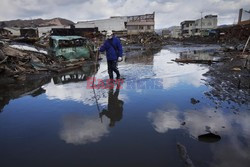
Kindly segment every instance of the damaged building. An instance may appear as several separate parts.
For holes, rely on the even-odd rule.
[[[75,28],[99,28],[97,29],[101,32],[109,30],[120,32],[125,32],[130,35],[135,34],[137,34],[143,32],[154,32],[155,24],[155,13],[151,14],[150,14],[131,16],[117,16],[111,17],[107,19],[96,20],[90,21],[85,21],[79,22],[75,24]]]
[[[181,22],[181,33],[183,37],[198,36],[208,36],[210,31],[217,28],[218,20],[218,19],[217,15],[207,15],[203,18],[202,18],[195,20],[189,20]]]
[[[175,39],[181,38],[181,27],[180,26],[176,26],[172,28],[174,29],[171,30],[170,36],[173,38],[177,38]]]
[[[238,24],[236,24],[225,26],[221,26],[217,28],[217,31],[219,35],[219,40],[222,42],[226,42],[230,44],[235,45],[237,50],[243,50],[243,48],[245,44],[246,41],[248,40],[250,32],[250,10],[248,10],[240,9],[239,12],[238,20]]]
[[[217,20],[217,15],[207,15],[203,18],[195,20],[195,24],[192,30],[192,35],[197,36],[204,35],[202,36],[207,36],[209,35],[209,31],[217,28],[218,18]]]
[[[20,35],[21,37],[32,38],[38,38],[39,36],[38,29],[36,28],[21,28],[20,31]]]
[[[188,37],[192,36],[192,30],[195,24],[195,21],[193,20],[188,20],[181,22],[181,33],[183,37]]]
[[[100,32],[109,30],[118,31],[126,31],[126,29],[125,25],[127,21],[127,17],[118,16],[116,17],[111,17],[107,19],[96,20],[90,21],[84,21],[78,22],[75,24],[75,28],[98,28],[98,29]]]
[[[239,11],[238,24],[241,25],[245,25],[250,24],[250,10],[248,10],[248,11],[243,9],[242,7]]]
[[[7,27],[3,27],[1,28],[0,29],[0,36],[5,36],[10,37],[11,36],[15,37],[20,36],[20,29],[18,28]]]
[[[151,14],[149,14],[133,16],[128,16],[127,18],[127,22],[126,26],[128,35],[131,35],[140,33],[149,32],[153,33],[155,28],[155,13]]]

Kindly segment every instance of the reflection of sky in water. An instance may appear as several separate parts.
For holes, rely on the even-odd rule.
[[[66,142],[67,143],[79,145],[80,144],[85,144],[93,142],[97,142],[101,140],[104,136],[108,135],[109,132],[108,127],[108,123],[106,119],[101,121],[100,118],[89,116],[77,114],[73,114],[69,115],[66,115],[63,120],[63,127],[60,133],[60,138]]]
[[[4,159],[0,162],[0,166],[17,166],[16,163],[22,166],[37,166],[37,163],[48,166],[53,162],[54,166],[79,166],[79,164],[86,166],[101,166],[105,164],[112,166],[121,166],[115,162],[120,161],[125,166],[174,166],[179,167],[183,166],[176,151],[176,143],[179,142],[185,145],[195,166],[219,167],[236,166],[247,167],[250,163],[249,143],[250,139],[249,113],[243,110],[238,113],[234,114],[232,110],[227,110],[230,104],[224,108],[216,109],[214,104],[203,94],[208,88],[204,85],[203,74],[208,71],[207,65],[190,64],[180,65],[170,60],[180,57],[178,51],[184,51],[188,48],[174,47],[174,52],[164,49],[151,58],[143,56],[137,59],[128,58],[126,62],[119,63],[119,69],[125,78],[125,84],[131,81],[149,81],[153,79],[162,81],[162,89],[121,89],[118,98],[124,102],[122,119],[118,121],[113,128],[109,127],[109,118],[105,116],[100,120],[93,89],[86,89],[87,81],[57,85],[53,81],[43,86],[47,93],[34,97],[26,96],[10,101],[0,116],[0,146],[2,151],[0,155]],[[202,143],[197,140],[197,136],[208,132],[208,130],[223,137],[219,142],[211,144]],[[108,90],[95,90],[100,110],[108,108]],[[96,77],[100,79],[108,79],[106,62],[102,61]],[[189,102],[192,97],[199,99],[200,103],[194,105]],[[37,159],[28,165],[26,159]]]
[[[153,112],[148,112],[148,118],[152,124],[153,128],[159,133],[166,133],[170,130],[182,129],[186,130],[188,134],[197,139],[199,135],[208,133],[208,131],[216,134],[221,135],[223,140],[216,144],[212,144],[210,148],[213,154],[212,166],[218,166],[222,167],[231,166],[247,166],[250,161],[250,151],[249,147],[250,143],[250,126],[249,122],[250,118],[250,114],[246,112],[242,111],[239,115],[235,115],[231,113],[226,113],[218,109],[215,113],[213,108],[203,108],[199,110],[192,110],[180,111],[175,108],[170,109],[160,110]],[[185,121],[185,125],[181,124]]]
[[[156,82],[158,78],[161,82],[163,89],[170,89],[182,83],[196,87],[202,86],[201,79],[205,78],[202,75],[208,70],[205,67],[194,64],[189,64],[181,66],[171,61],[180,55],[171,52],[167,50],[163,50],[154,56],[152,65],[134,64],[120,63],[119,67],[121,74],[126,78],[124,84],[124,88],[132,89],[134,88],[131,84],[131,82],[135,82],[136,85],[135,89],[140,88],[138,85],[142,82],[150,83],[150,79],[156,80]],[[49,99],[72,100],[77,101],[81,101],[85,104],[93,105],[95,104],[95,100],[93,96],[93,89],[87,89],[87,81],[83,82],[73,83],[62,85],[56,85],[52,82],[42,88],[46,89],[46,94]],[[107,79],[108,77],[106,66],[107,66],[106,62],[102,62],[99,70],[95,77],[98,79]],[[100,104],[107,104],[107,98],[104,96],[107,90],[99,89],[101,90],[95,90]],[[120,96],[122,100],[129,100],[126,94],[121,93]],[[133,90],[139,92],[141,90]]]

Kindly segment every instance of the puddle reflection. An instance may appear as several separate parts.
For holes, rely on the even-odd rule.
[[[121,74],[126,78],[124,84],[133,81],[144,81],[161,80],[162,89],[126,89],[125,85],[123,89],[116,88],[112,89],[87,89],[87,78],[94,76],[99,79],[108,79],[107,64],[104,60],[98,65],[87,65],[80,70],[31,83],[30,86],[25,85],[18,89],[12,89],[0,90],[0,109],[4,107],[4,112],[0,114],[0,142],[2,159],[0,166],[35,166],[40,163],[46,166],[78,166],[82,165],[89,166],[101,166],[103,162],[117,167],[116,160],[122,161],[124,166],[174,166],[179,167],[183,165],[180,161],[176,147],[178,141],[186,147],[194,166],[206,167],[213,166],[218,167],[237,166],[248,167],[250,162],[250,123],[250,114],[243,109],[248,106],[242,106],[241,111],[237,113],[216,106],[202,93],[210,89],[203,83],[204,75],[209,69],[207,65],[190,64],[182,65],[171,61],[182,56],[191,57],[195,56],[205,58],[211,55],[200,51],[190,51],[175,47],[175,52],[165,49],[154,55],[146,57],[142,55],[135,57],[128,58],[123,62],[119,64]],[[203,142],[212,139],[214,143],[205,143],[198,140],[201,134]],[[37,160],[26,164],[29,158]],[[211,133],[219,136],[205,135]]]
[[[108,122],[106,120],[102,121],[97,117],[77,114],[66,115],[63,119],[63,127],[60,133],[60,138],[66,142],[66,143],[71,144],[80,145],[90,143],[99,142],[101,139],[109,134],[108,126]]]
[[[247,113],[242,111],[241,115],[236,115],[232,113],[225,113],[221,110],[218,110],[215,112],[214,108],[205,108],[198,110],[192,110],[180,111],[174,108],[172,109],[163,110],[159,110],[156,112],[149,112],[148,117],[153,127],[157,132],[162,133],[166,133],[170,130],[177,129],[185,129],[192,136],[197,139],[198,136],[207,132],[211,132],[215,134],[225,135],[229,135],[231,136],[243,133],[247,138],[250,138],[249,132],[250,130],[250,125],[246,122],[250,119],[250,115]],[[183,125],[184,121],[186,123]]]
[[[99,118],[96,116],[91,116],[76,114],[71,114],[64,117],[63,122],[63,128],[60,133],[60,138],[66,142],[71,144],[80,145],[90,143],[99,142],[101,139],[109,134],[109,130],[108,127],[114,127],[116,122],[120,121],[122,119],[124,102],[121,100],[119,100],[119,93],[120,89],[117,85],[115,93],[113,89],[110,89],[108,93],[108,103],[106,109],[102,109],[102,110],[99,114]],[[99,105],[98,103],[95,105]],[[104,117],[102,116],[106,116],[106,118]]]
[[[108,95],[108,104],[107,109],[103,109],[101,113],[100,114],[101,119],[103,116],[104,115],[110,119],[109,127],[114,127],[116,122],[120,121],[122,118],[123,112],[123,108],[124,102],[118,98],[120,89],[117,85],[115,92],[114,91],[113,89],[110,89]]]
[[[154,129],[159,133],[166,133],[172,130],[183,129],[193,138],[200,141],[211,142],[219,142],[215,145],[209,145],[213,156],[212,157],[213,161],[211,162],[211,166],[218,166],[222,167],[231,166],[247,166],[250,161],[250,151],[249,147],[250,143],[250,126],[248,122],[250,119],[249,113],[242,111],[239,116],[232,113],[226,113],[218,109],[215,113],[213,108],[204,108],[200,110],[194,110],[180,111],[175,108],[171,109],[163,110],[159,110],[156,112],[152,112],[148,113],[148,117]],[[213,133],[213,135],[202,135],[205,134],[210,134]]]

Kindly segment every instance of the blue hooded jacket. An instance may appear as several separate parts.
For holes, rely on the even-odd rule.
[[[117,37],[113,36],[112,39],[107,39],[104,43],[99,50],[101,52],[107,51],[106,52],[106,56],[108,61],[112,60],[116,60],[119,58],[117,57],[122,57],[123,52],[121,43],[119,39]],[[116,47],[116,50],[115,49],[114,47]],[[117,50],[117,53],[116,51]]]

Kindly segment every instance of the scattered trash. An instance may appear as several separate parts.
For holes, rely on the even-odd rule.
[[[235,71],[241,71],[241,68],[236,67],[231,70]]]
[[[40,53],[47,54],[47,51],[46,51],[42,49],[39,50],[34,47],[26,45],[19,45],[15,44],[13,45],[9,45],[10,47],[22,50],[27,51],[31,51]]]

